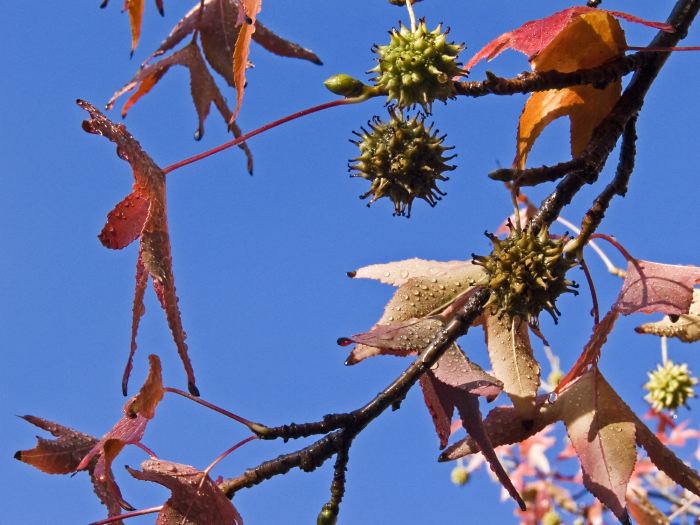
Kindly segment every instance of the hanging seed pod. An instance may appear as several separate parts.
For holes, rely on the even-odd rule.
[[[416,29],[412,31],[401,24],[399,29],[393,29],[390,33],[390,41],[388,45],[379,46],[375,45],[373,49],[378,55],[378,65],[369,72],[377,74],[373,81],[378,88],[386,92],[388,101],[394,101],[399,108],[409,108],[419,104],[429,113],[434,100],[445,101],[449,98],[454,98],[456,91],[452,78],[462,73],[457,57],[465,46],[446,42],[447,31],[443,32],[440,24],[432,32],[427,29],[425,22],[421,20]]]
[[[474,263],[483,266],[489,275],[489,287],[493,290],[492,303],[496,312],[505,312],[512,316],[516,315],[536,323],[540,312],[545,309],[557,322],[560,313],[554,303],[561,293],[579,293],[575,290],[576,284],[566,279],[566,272],[576,264],[562,253],[568,237],[556,239],[550,237],[546,228],[542,228],[536,235],[527,230],[520,232],[513,230],[508,238],[502,240],[491,234],[486,233],[493,245],[493,252],[487,256],[474,256]]]
[[[655,411],[659,412],[665,409],[674,410],[687,403],[688,398],[695,397],[694,386],[698,382],[697,378],[693,377],[686,363],[678,365],[669,360],[664,364],[659,364],[655,371],[648,373],[649,380],[643,387],[649,392],[645,399],[649,403]]]
[[[379,117],[375,117],[368,123],[369,131],[362,127],[360,133],[354,132],[359,141],[350,140],[360,149],[360,154],[349,166],[352,176],[366,179],[371,182],[370,190],[359,197],[365,199],[371,196],[368,206],[383,197],[388,197],[394,204],[394,216],[410,216],[412,204],[415,198],[424,199],[432,208],[445,194],[437,186],[437,181],[446,181],[449,177],[443,176],[444,172],[454,170],[456,167],[445,163],[457,155],[445,157],[443,153],[454,148],[442,146],[445,137],[432,132],[432,124],[426,128],[423,115],[406,119],[401,111],[392,108],[389,122],[382,122]]]

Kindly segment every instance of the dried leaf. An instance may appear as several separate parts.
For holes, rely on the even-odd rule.
[[[628,263],[625,279],[622,289],[617,299],[615,307],[621,314],[628,315],[640,311],[646,313],[660,312],[669,315],[680,315],[688,313],[693,299],[694,287],[695,283],[700,281],[700,267],[662,264],[639,260]]]
[[[523,418],[513,406],[503,406],[492,409],[484,420],[484,426],[492,445],[496,447],[520,442],[538,433],[548,425],[557,420],[556,407],[545,402],[545,398],[541,395],[537,400],[538,410],[534,417]],[[479,447],[473,438],[467,437],[449,446],[439,457],[439,461],[451,461],[480,451]]]
[[[650,334],[677,338],[684,342],[695,342],[700,341],[700,290],[695,289],[693,293],[693,299],[687,314],[682,314],[673,320],[670,317],[666,316],[660,321],[653,323],[648,323],[640,326],[635,329],[638,333]]]
[[[234,87],[233,70],[233,51],[240,27],[236,23],[239,17],[238,0],[205,0],[201,13],[199,4],[192,8],[173,29],[169,35],[150,57],[155,57],[172,49],[195,30],[199,33],[203,50],[207,60],[214,70],[222,76],[230,86]],[[318,64],[322,63],[318,56],[311,51],[297,44],[281,38],[256,20],[252,39],[270,52],[286,57],[303,59]]]
[[[482,267],[466,261],[451,261],[447,262],[425,261],[417,259],[408,260],[385,264],[368,266],[348,274],[352,277],[370,278],[400,286],[385,308],[384,313],[372,330],[386,330],[382,325],[387,325],[391,328],[405,322],[410,322],[445,311],[458,296],[466,297],[470,290],[483,281],[485,275]],[[368,357],[380,354],[391,354],[406,355],[407,351],[393,352],[391,347],[382,352],[359,343],[353,350],[345,364],[355,364]],[[431,332],[422,331],[416,341],[429,337]],[[437,324],[424,324],[422,328],[436,329]],[[342,338],[341,341],[348,343],[354,340]],[[405,335],[399,332],[398,336]]]
[[[556,37],[574,20],[582,15],[593,12],[601,12],[630,21],[666,31],[673,32],[673,27],[664,23],[647,21],[626,13],[596,9],[588,7],[578,6],[566,9],[544,18],[526,22],[520,27],[510,32],[504,33],[486,45],[469,60],[464,69],[468,71],[477,63],[484,59],[491,60],[508,48],[524,53],[531,60],[551,44]]]
[[[140,37],[145,1],[146,0],[125,0],[124,5],[124,10],[128,10],[130,22],[132,38],[131,49],[132,55],[137,46]],[[163,5],[163,0],[155,0],[156,5],[159,12],[162,16],[164,14]],[[100,7],[104,8],[108,5],[109,0],[104,0]]]
[[[667,516],[656,507],[649,499],[646,495],[639,491],[630,488],[627,493],[627,504],[630,515],[637,525],[670,525],[670,521]]]
[[[536,396],[540,381],[540,366],[534,357],[530,342],[527,323],[520,318],[503,314],[502,316],[494,315],[486,315],[484,325],[487,347],[493,371],[497,378],[503,382],[505,391],[511,399],[517,412],[525,418],[534,415],[536,408]]]
[[[15,452],[15,459],[31,465],[45,473],[52,474],[67,474],[75,471],[82,458],[94,447],[98,440],[94,437],[50,421],[30,415],[19,416],[32,424],[49,432],[58,439],[51,440],[37,436],[37,445],[32,449]]]
[[[600,89],[590,85],[584,85],[533,93],[526,103],[519,121],[516,155],[514,165],[520,169],[524,169],[527,156],[537,138],[548,124],[559,117],[568,115],[571,123],[571,152],[574,157],[580,155],[590,140],[594,130],[607,115],[621,96],[621,81],[617,80]],[[534,72],[553,70],[568,72],[600,65],[621,55],[626,47],[624,34],[619,24],[611,15],[600,9],[574,17],[531,62]]]
[[[170,490],[172,494],[161,510],[156,521],[156,525],[242,525],[243,521],[240,515],[231,502],[212,480],[209,476],[191,466],[174,463],[158,459],[151,459],[141,463],[142,471],[127,468],[131,475],[137,479],[154,482],[164,486]]]
[[[241,108],[246,82],[246,70],[249,64],[248,61],[250,44],[252,36],[255,31],[255,23],[257,15],[261,9],[262,0],[240,0],[240,3],[244,10],[245,21],[240,28],[234,49],[233,56],[233,75],[234,85],[237,93],[236,104],[233,114],[230,121],[235,121]]]
[[[638,417],[636,420],[636,439],[639,446],[645,449],[649,458],[658,469],[662,471],[675,482],[696,495],[700,496],[700,476],[697,471],[688,466],[660,441],[657,437]]]
[[[52,440],[43,438],[37,436],[37,445],[32,449],[18,451],[14,454],[15,459],[31,465],[44,472],[51,474],[67,474],[75,472],[82,459],[97,443],[98,439],[70,428],[33,416],[28,415],[20,417],[30,423],[51,433],[56,439]],[[102,480],[98,479],[94,474],[96,461],[91,461],[87,468],[93,484],[94,491],[100,500],[107,507],[109,518],[121,514],[121,494],[115,495]],[[116,525],[122,525],[122,520],[113,521]]]
[[[385,284],[396,286],[403,286],[410,278],[437,279],[457,273],[473,274],[473,279],[479,279],[482,274],[482,267],[475,265],[470,261],[455,260],[451,261],[438,261],[413,258],[405,260],[383,264],[370,265],[348,273],[351,278],[363,278],[376,280]]]
[[[78,105],[90,113],[90,119],[83,122],[83,128],[86,132],[105,136],[117,145],[117,154],[131,165],[134,178],[132,200],[138,202],[143,200],[148,202],[148,213],[140,233],[139,255],[137,260],[136,285],[133,310],[131,348],[122,384],[125,395],[135,347],[139,319],[143,312],[143,294],[148,276],[152,278],[156,294],[166,315],[169,326],[187,374],[189,391],[198,396],[193,369],[187,352],[186,337],[182,324],[175,287],[168,230],[166,200],[165,174],[146,153],[123,125],[115,125],[93,106],[79,99]],[[121,224],[121,214],[127,197],[108,217],[108,222],[99,237],[108,248],[120,247],[133,235],[135,220],[127,218],[128,229]]]
[[[580,460],[583,472],[583,482],[587,489],[611,510],[620,521],[629,522],[626,506],[627,485],[634,468],[636,460],[635,431],[635,416],[602,377],[598,370],[594,368],[571,385],[560,398],[560,414],[567,428],[568,434]]]
[[[451,431],[451,424],[455,406],[453,389],[457,389],[461,392],[484,397],[490,402],[498,396],[502,389],[502,383],[495,378],[487,374],[477,365],[468,359],[458,345],[453,344],[445,353],[431,370],[422,375],[420,380],[425,402],[431,414],[440,442],[440,448],[446,447]]]

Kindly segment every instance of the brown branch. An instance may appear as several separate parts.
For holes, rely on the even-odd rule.
[[[372,421],[388,408],[399,403],[424,372],[438,360],[457,338],[465,334],[470,326],[481,312],[490,295],[489,289],[481,288],[475,292],[467,303],[455,313],[453,317],[435,339],[398,378],[364,406],[348,414],[328,416],[329,425],[342,424],[341,428],[330,433],[308,446],[295,452],[285,454],[247,470],[239,477],[226,480],[219,486],[230,498],[239,489],[256,485],[276,475],[283,474],[296,467],[306,471],[314,470],[332,456],[336,454]],[[271,438],[271,428],[260,435],[265,438]],[[318,425],[325,424],[319,421]],[[304,427],[298,424],[297,428]]]
[[[510,95],[558,89],[575,85],[590,84],[603,89],[607,84],[643,67],[653,61],[654,54],[638,52],[590,69],[583,69],[566,73],[555,71],[549,71],[538,73],[525,72],[512,79],[499,77],[490,72],[486,73],[488,79],[478,82],[472,82],[464,81],[455,83],[457,94],[462,96],[477,97],[493,94],[498,95]]]

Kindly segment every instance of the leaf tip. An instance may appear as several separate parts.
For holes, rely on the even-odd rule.
[[[357,271],[349,271],[345,274],[350,278],[355,278],[357,274]]]
[[[196,397],[200,397],[200,392],[194,382],[188,382],[188,390],[192,395]]]

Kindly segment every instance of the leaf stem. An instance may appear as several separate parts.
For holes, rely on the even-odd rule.
[[[104,525],[118,521],[124,519],[141,516],[154,513],[159,512],[163,509],[163,505],[159,506],[137,510],[121,514],[107,518],[106,519],[90,523],[90,525]]]
[[[163,169],[163,173],[167,174],[175,170],[203,159],[227,149],[238,145],[259,134],[288,122],[305,116],[314,113],[330,108],[359,102],[363,101],[368,97],[354,97],[335,100],[307,108],[278,119],[213,148],[177,162]]]

